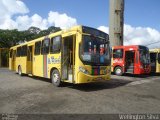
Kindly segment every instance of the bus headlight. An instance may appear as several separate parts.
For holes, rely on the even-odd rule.
[[[80,66],[79,69],[79,71],[85,73],[85,74],[89,74],[89,72],[84,68]]]

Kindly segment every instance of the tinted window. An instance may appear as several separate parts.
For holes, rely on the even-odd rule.
[[[41,41],[35,43],[35,48],[34,53],[35,55],[39,55],[40,53],[41,45]]]
[[[114,49],[113,52],[113,58],[123,58],[123,49]]]
[[[27,56],[27,45],[23,46],[21,48],[21,56]]]
[[[60,52],[61,44],[61,36],[58,36],[51,39],[51,41],[50,52],[52,53],[56,53]]]
[[[158,55],[158,62],[160,65],[160,52]]]
[[[83,35],[82,43],[80,45],[80,57],[85,64],[100,65],[106,65],[110,64],[110,47],[109,42],[106,42],[106,39],[104,39],[97,37],[93,36]]]
[[[17,48],[17,52],[16,56],[19,57],[21,56],[21,47],[19,47]]]
[[[82,32],[85,33],[90,34],[95,36],[99,36],[100,37],[105,38],[106,41],[110,40],[109,39],[109,35],[101,31],[94,28],[83,26],[82,28]]]
[[[44,54],[48,54],[49,53],[49,49],[50,39],[48,38],[42,41],[41,53]]]

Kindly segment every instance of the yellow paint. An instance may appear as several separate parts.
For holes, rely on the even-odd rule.
[[[156,73],[160,73],[160,48],[158,49],[151,49],[149,50],[151,54],[152,53],[156,53],[156,58],[157,56],[156,61]],[[159,57],[158,58],[158,56],[159,56]]]
[[[30,74],[30,73],[35,76],[50,78],[51,72],[51,71],[53,68],[58,69],[59,72],[62,77],[62,67],[64,64],[61,59],[62,59],[62,53],[50,54],[52,53],[47,54],[47,77],[44,74],[44,63],[43,65],[44,60],[44,56],[40,54],[41,55],[36,55],[34,54],[35,46],[35,42],[41,41],[44,40],[45,37],[41,37],[26,43],[12,47],[11,46],[10,51],[14,51],[9,59],[9,69],[18,72],[18,66],[21,66],[22,70],[22,73],[26,74]],[[72,69],[73,71],[72,81],[65,79],[63,79],[64,82],[68,82],[76,84],[82,83],[95,82],[105,80],[109,80],[110,78],[111,70],[110,65],[108,66],[100,66],[101,71],[99,72],[103,73],[107,73],[104,75],[91,75],[92,69],[91,70],[92,66],[90,65],[86,65],[83,63],[82,62],[79,57],[79,45],[82,41],[82,26],[75,26],[77,27],[73,27],[68,30],[58,31],[60,32],[53,33],[47,36],[50,39],[57,36],[61,36],[62,38],[62,46],[66,37],[73,36],[73,62],[74,64]],[[16,55],[17,47],[24,46],[22,45],[27,45],[29,48],[29,45],[32,49],[32,60],[30,61],[27,60],[27,56],[23,57],[16,57]],[[84,69],[88,70],[89,74],[85,74],[81,72],[80,73],[79,67],[83,67]],[[54,64],[48,63],[52,61],[50,60],[53,60],[52,62],[56,62]],[[65,59],[68,57],[66,56],[64,59]],[[56,61],[60,60],[60,62],[58,62]]]

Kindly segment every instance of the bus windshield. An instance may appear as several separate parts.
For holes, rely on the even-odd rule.
[[[83,62],[85,62],[89,64],[98,65],[106,65],[110,64],[110,49],[109,42],[105,39],[100,38],[98,37],[86,35],[83,35],[82,38],[82,44],[80,46],[80,58],[81,58]]]
[[[140,49],[140,61],[144,64],[149,64],[150,62],[150,57],[148,48],[144,47],[141,46]]]

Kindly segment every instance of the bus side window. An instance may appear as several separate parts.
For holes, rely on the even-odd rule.
[[[160,52],[158,55],[158,62],[160,65]]]
[[[114,49],[113,52],[113,58],[123,58],[123,49]]]
[[[27,56],[27,45],[23,46],[21,48],[21,56],[24,56],[22,57]]]
[[[20,57],[22,52],[21,49],[21,47],[19,47],[18,46],[17,51],[16,57]]]
[[[41,43],[41,41],[35,43],[35,47],[34,54],[36,55],[40,55]]]
[[[54,37],[51,39],[50,52],[53,53],[59,53],[61,48],[61,36],[58,36]]]
[[[49,46],[50,42],[50,39],[48,38],[44,39],[42,42],[41,53],[44,54],[48,54],[49,52],[49,48],[50,44]]]

